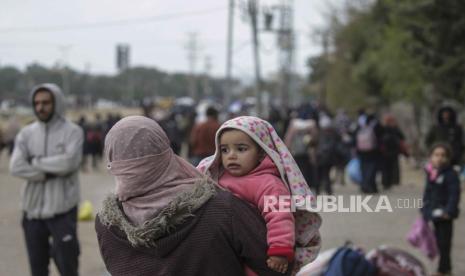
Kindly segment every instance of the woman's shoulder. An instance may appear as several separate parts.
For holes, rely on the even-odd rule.
[[[216,193],[215,194],[207,203],[205,207],[211,208],[215,208],[220,209],[225,211],[228,210],[232,210],[241,200],[233,195],[231,192],[224,190],[218,188]]]
[[[233,199],[233,195],[229,192],[221,189],[217,189],[217,191],[215,195],[210,199],[209,204],[211,204],[217,206],[224,206],[224,208],[228,208],[230,206],[231,202]]]
[[[228,217],[234,216],[238,214],[245,213],[249,213],[249,212],[258,214],[254,208],[250,204],[243,200],[235,196],[228,191],[218,189],[217,193],[203,206],[205,210],[209,210],[223,214]]]

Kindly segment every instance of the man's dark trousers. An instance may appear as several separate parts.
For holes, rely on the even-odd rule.
[[[77,235],[77,206],[65,213],[60,214],[48,219],[28,219],[24,213],[22,222],[28,254],[30,267],[32,276],[49,276],[49,263],[50,257],[52,257],[59,271],[62,276],[78,276],[78,258],[80,251]]]

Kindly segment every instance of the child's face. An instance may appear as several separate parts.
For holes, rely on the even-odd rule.
[[[445,149],[441,147],[438,147],[433,150],[433,151],[430,158],[431,158],[431,162],[434,168],[440,168],[444,166],[448,161],[447,154]]]
[[[223,168],[234,176],[244,176],[254,169],[260,162],[261,153],[255,142],[245,133],[239,130],[228,130],[222,134],[220,138],[220,149]]]

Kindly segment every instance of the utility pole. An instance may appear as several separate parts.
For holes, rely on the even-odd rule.
[[[197,37],[198,39],[198,34],[194,32],[188,34],[188,42],[186,46],[186,47],[188,54],[187,54],[189,65],[189,74],[190,72],[189,81],[189,96],[197,102],[198,100],[196,79],[195,72],[197,62],[199,53],[199,47]]]
[[[286,111],[289,106],[289,97],[292,96],[293,88],[294,56],[294,43],[293,20],[293,0],[282,0],[279,6],[280,14],[280,26],[278,32],[278,47],[280,50],[279,61],[281,69],[281,91],[280,95],[282,108],[283,107]]]
[[[129,44],[118,44],[116,48],[117,52],[116,53],[116,62],[117,68],[120,74],[126,74],[126,89],[125,98],[130,102],[134,100],[134,88],[132,84],[132,79],[130,67],[130,52],[131,52]]]
[[[260,66],[259,45],[257,22],[258,4],[258,0],[249,0],[248,5],[248,10],[250,18],[251,25],[253,46],[253,50],[255,69],[255,85],[256,107],[257,115],[260,116],[263,114],[262,101],[261,93],[262,87],[261,70]]]
[[[69,94],[70,92],[70,84],[68,71],[67,67],[67,63],[68,53],[72,46],[70,45],[62,45],[58,47],[60,52],[61,52],[62,57],[61,64],[61,69],[62,87],[65,94]]]
[[[232,91],[232,62],[233,46],[234,40],[233,42],[234,20],[234,8],[235,4],[234,0],[229,0],[228,17],[228,29],[227,36],[226,71],[226,83],[225,94],[223,100],[224,106],[228,106],[231,101]]]
[[[206,56],[204,62],[205,62],[203,82],[203,96],[211,96],[212,90],[210,84],[210,74],[212,66],[211,62],[211,58],[210,56]]]

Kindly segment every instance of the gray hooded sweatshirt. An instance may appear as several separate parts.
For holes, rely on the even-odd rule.
[[[38,120],[24,127],[16,137],[15,146],[10,163],[10,174],[27,180],[22,192],[22,199],[21,206],[29,219],[46,219],[66,212],[78,205],[80,192],[78,173],[82,157],[83,131],[79,126],[67,120],[64,116],[64,95],[56,84],[42,84],[33,88],[31,92],[31,103],[36,91],[43,89],[50,91],[54,97],[54,112],[51,119],[46,123]]]

